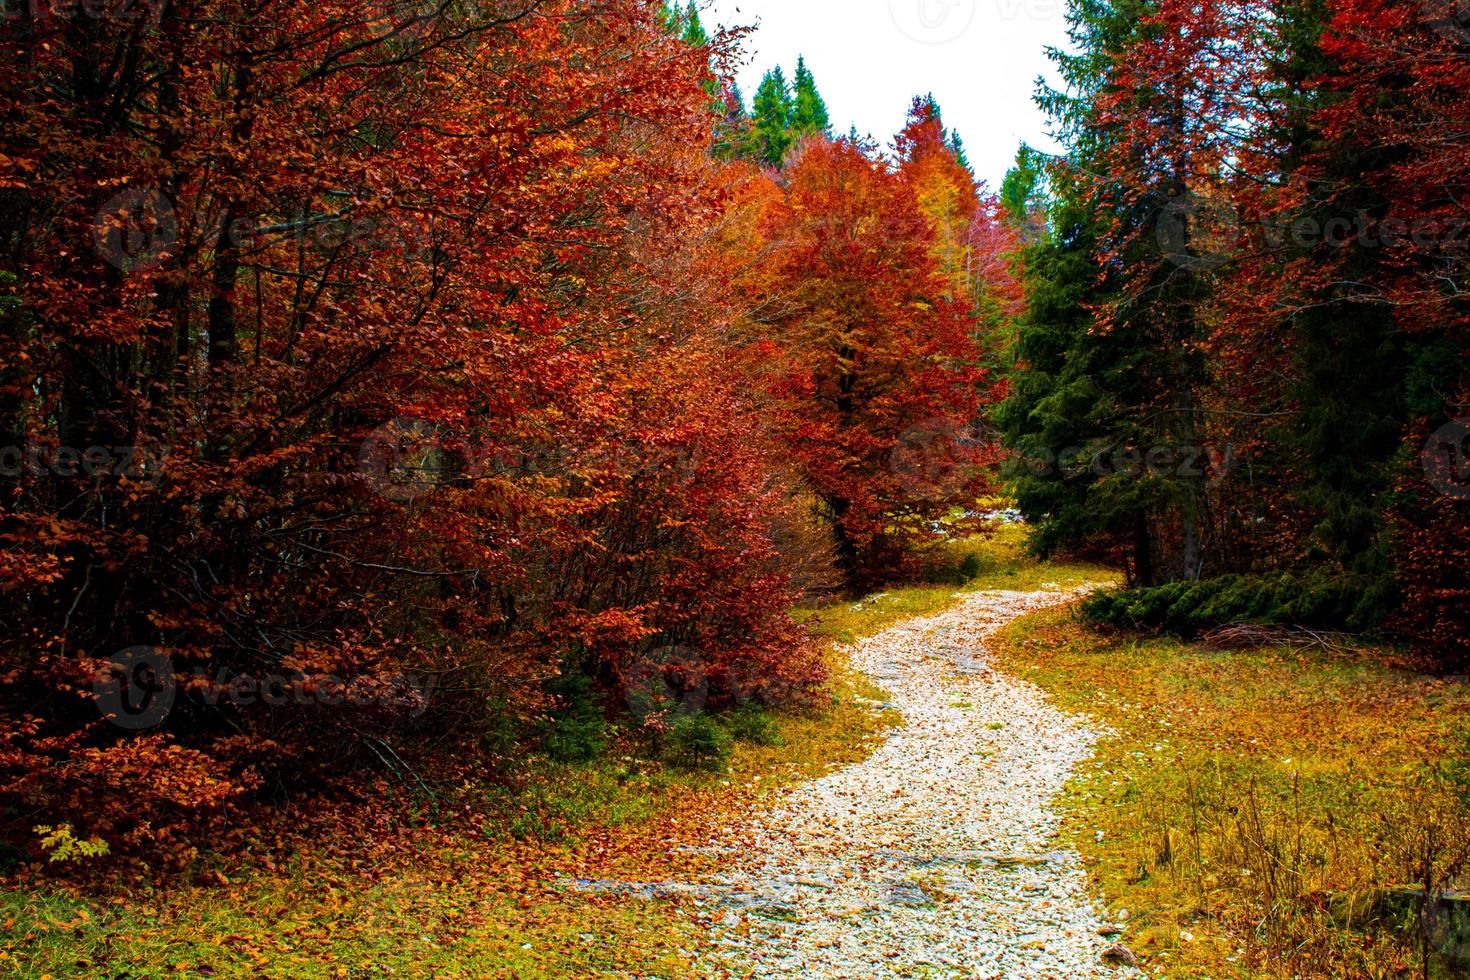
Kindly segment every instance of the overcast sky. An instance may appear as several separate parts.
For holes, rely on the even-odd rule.
[[[912,96],[932,92],[940,104],[946,125],[960,133],[975,171],[996,190],[1021,141],[1049,149],[1044,119],[1032,100],[1037,75],[1051,72],[1043,48],[1065,42],[1063,0],[708,0],[708,26],[757,26],[747,43],[749,62],[738,78],[748,102],[765,70],[779,63],[790,78],[798,54],[804,54],[830,110],[836,132],[845,133],[852,124],[887,147],[901,126]]]

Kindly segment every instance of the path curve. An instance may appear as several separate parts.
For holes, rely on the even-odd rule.
[[[1074,978],[1115,975],[1101,956],[1110,945],[1078,855],[1056,843],[1059,816],[1051,804],[1077,765],[1089,757],[1099,733],[1051,706],[1039,689],[991,668],[986,640],[1017,616],[1074,599],[1086,590],[970,593],[946,613],[901,624],[853,646],[852,661],[887,691],[904,721],[868,759],[801,786],[771,808],[722,833],[710,848],[728,863],[716,886],[715,941],[724,965],[711,971],[725,976],[829,978],[892,977]]]

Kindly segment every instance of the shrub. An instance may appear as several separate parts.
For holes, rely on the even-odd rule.
[[[726,729],[733,738],[739,741],[761,746],[772,746],[779,745],[781,740],[779,731],[768,713],[757,705],[745,705],[729,713],[723,718]]]
[[[607,724],[602,698],[589,677],[578,671],[570,671],[548,682],[544,687],[557,701],[553,715],[543,723],[543,751],[552,758],[562,762],[583,763],[593,761],[605,751],[607,743]]]
[[[664,735],[664,758],[669,764],[682,769],[718,772],[725,768],[731,751],[731,737],[708,715],[701,712],[677,716]]]
[[[1091,623],[1129,629],[1150,629],[1189,637],[1222,625],[1250,623],[1361,633],[1378,627],[1393,604],[1393,586],[1380,579],[1367,576],[1280,573],[1275,575],[1228,575],[1202,581],[1176,582],[1156,587],[1103,592],[1092,595],[1083,603],[1083,617]]]

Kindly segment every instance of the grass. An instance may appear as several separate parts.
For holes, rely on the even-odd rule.
[[[720,719],[735,741],[727,767],[719,773],[688,771],[620,751],[583,766],[537,759],[493,784],[465,788],[455,801],[387,806],[396,815],[372,832],[393,842],[369,857],[329,845],[302,850],[283,867],[262,856],[257,865],[210,872],[208,882],[179,882],[130,894],[74,890],[45,877],[0,889],[0,977],[265,977],[304,980],[401,976],[447,978],[687,977],[703,927],[679,904],[583,893],[560,883],[568,877],[645,881],[692,880],[709,871],[710,858],[670,856],[670,849],[766,794],[863,758],[893,720],[873,707],[884,695],[853,670],[832,644],[825,644],[833,674],[824,698],[811,708],[760,714],[750,707]]]
[[[997,526],[991,535],[947,542],[939,546],[941,564],[958,566],[973,555],[975,575],[967,584],[919,584],[888,590],[855,602],[841,602],[798,613],[815,634],[838,643],[851,643],[907,619],[936,615],[955,605],[961,594],[985,591],[1030,591],[1052,586],[1067,588],[1090,582],[1115,582],[1119,576],[1112,570],[1090,565],[1037,563],[1028,551],[1028,530],[1020,525]]]
[[[1214,978],[1466,976],[1467,959],[1426,952],[1426,932],[1373,914],[1371,898],[1393,886],[1427,882],[1431,891],[1456,883],[1470,854],[1470,824],[1465,811],[1465,732],[1470,723],[1470,695],[1464,682],[1416,674],[1383,649],[1339,653],[1274,648],[1222,653],[1170,640],[1093,632],[1064,610],[1038,613],[1011,625],[997,644],[1003,666],[1041,686],[1062,708],[1087,713],[1113,730],[1068,791],[1066,833],[1083,854],[1114,919],[1127,915],[1125,941],[1157,976]]]
[[[798,613],[823,643],[833,675],[817,706],[753,717],[748,709],[721,721],[736,741],[727,769],[719,773],[683,772],[620,742],[608,756],[584,765],[540,760],[444,800],[385,805],[386,816],[368,831],[344,827],[278,865],[259,855],[254,867],[222,862],[196,880],[129,893],[67,889],[48,878],[19,882],[0,892],[0,977],[183,977],[358,978],[399,976],[449,978],[681,977],[689,975],[704,927],[676,903],[587,894],[560,884],[567,876],[636,881],[695,880],[713,870],[713,857],[671,856],[669,850],[769,793],[862,759],[896,718],[875,708],[886,695],[847,665],[840,645],[878,632],[903,619],[939,613],[968,591],[1066,586],[1111,578],[1105,570],[1080,566],[1038,566],[1026,556],[1023,530],[1003,527],[991,538],[942,545],[956,566],[970,556],[976,575],[967,585],[918,585]],[[337,842],[349,838],[381,838],[383,846],[341,847]]]
[[[834,674],[824,704],[805,710],[729,717],[723,723],[739,736],[725,772],[688,772],[647,759],[616,756],[585,765],[538,762],[506,786],[475,787],[471,812],[443,812],[401,825],[390,834],[405,846],[383,854],[381,863],[310,849],[283,867],[233,868],[226,881],[174,885],[120,898],[76,893],[42,880],[0,891],[0,977],[287,977],[303,980],[400,976],[447,978],[683,977],[691,973],[691,951],[701,944],[702,927],[678,904],[579,892],[560,883],[568,877],[645,881],[694,880],[711,858],[671,858],[668,850],[768,792],[862,758],[889,722],[869,705],[881,695],[833,653]]]

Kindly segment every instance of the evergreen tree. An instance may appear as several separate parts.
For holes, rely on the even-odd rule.
[[[682,18],[684,23],[683,41],[699,48],[709,43],[709,36],[703,27],[698,9],[694,0],[690,0]]]
[[[830,135],[831,123],[826,105],[818,91],[813,75],[807,67],[803,57],[799,57],[794,80],[794,99],[791,120],[792,138],[796,139],[811,134]]]
[[[719,116],[715,128],[714,155],[719,160],[750,159],[757,156],[751,118],[746,109],[744,97],[738,85],[732,82],[721,100]]]
[[[1014,164],[1006,174],[1001,184],[999,195],[1000,204],[1013,225],[1017,227],[1024,227],[1046,205],[1043,199],[1044,161],[1043,155],[1024,143],[1018,150]]]
[[[948,145],[960,165],[973,174],[973,169],[966,153],[963,141],[957,131],[950,131],[948,141]]]
[[[1054,192],[1051,236],[1031,248],[1027,257],[1027,306],[1018,328],[1012,396],[997,416],[1009,443],[1021,456],[1013,484],[1022,509],[1040,528],[1039,545],[1044,551],[1112,539],[1130,552],[1132,578],[1145,586],[1163,579],[1198,578],[1202,562],[1199,526],[1204,474],[1180,461],[1199,446],[1197,390],[1202,381],[1197,312],[1202,281],[1193,271],[1169,260],[1152,231],[1170,199],[1180,194],[1180,176],[1164,166],[1145,176],[1124,171],[1118,160],[1150,158],[1136,146],[1157,133],[1130,128],[1135,119],[1156,120],[1174,110],[1167,85],[1151,86],[1116,78],[1125,54],[1138,39],[1145,8],[1130,2],[1075,0],[1068,12],[1072,52],[1052,51],[1067,90],[1043,89],[1038,101],[1052,118],[1067,150]],[[1012,183],[1013,205],[1030,196],[1036,178],[1021,172]],[[1100,108],[1122,103],[1130,112]]]
[[[778,66],[765,74],[755,96],[753,112],[755,153],[759,160],[771,166],[780,167],[793,141],[791,125],[794,107],[792,97],[782,69]]]
[[[1283,235],[1272,258],[1277,270],[1303,260],[1338,271],[1333,280],[1286,319],[1297,357],[1292,399],[1299,408],[1274,434],[1277,440],[1300,451],[1306,484],[1297,495],[1316,521],[1306,548],[1315,558],[1333,560],[1349,571],[1388,577],[1392,546],[1383,512],[1394,481],[1393,463],[1407,425],[1410,359],[1391,304],[1364,302],[1361,284],[1383,279],[1383,249],[1318,240],[1305,246]],[[1366,175],[1382,172],[1397,163],[1394,148],[1368,145],[1354,138],[1327,139],[1316,121],[1321,110],[1338,96],[1320,82],[1336,69],[1322,51],[1321,39],[1329,14],[1322,0],[1299,0],[1281,6],[1270,97],[1284,108],[1266,137],[1280,150],[1278,165],[1285,177],[1304,176],[1313,186],[1302,207],[1289,216],[1294,227],[1357,226],[1365,216],[1387,214],[1391,205]],[[1385,91],[1385,102],[1397,96]]]

